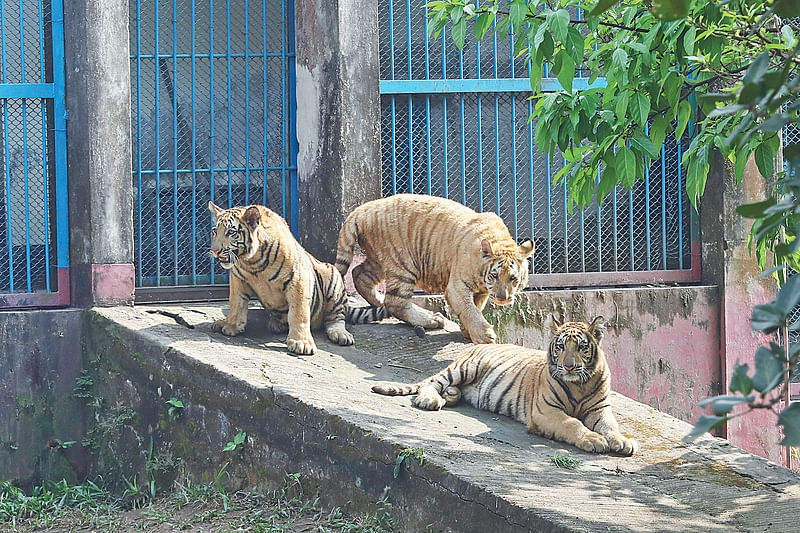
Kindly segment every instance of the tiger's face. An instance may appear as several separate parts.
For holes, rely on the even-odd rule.
[[[227,270],[239,261],[240,257],[247,254],[249,248],[250,234],[246,225],[240,218],[240,209],[223,209],[210,202],[208,206],[214,220],[214,225],[211,232],[210,254],[219,261],[222,267]]]
[[[528,282],[529,270],[528,258],[533,252],[535,248],[534,243],[530,240],[525,241],[514,254],[493,255],[491,244],[487,239],[483,239],[481,245],[484,258],[483,280],[492,302],[499,305],[506,305],[511,304],[516,293],[526,287]]]
[[[602,316],[597,317],[589,324],[582,322],[570,322],[562,324],[553,315],[553,336],[549,345],[548,356],[549,369],[552,376],[557,379],[567,382],[578,382],[585,383],[593,376],[597,369],[598,349],[605,332],[605,322]]]

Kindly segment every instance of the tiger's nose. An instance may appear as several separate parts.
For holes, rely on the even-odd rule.
[[[564,365],[564,368],[568,371],[573,371],[576,367],[573,365]]]

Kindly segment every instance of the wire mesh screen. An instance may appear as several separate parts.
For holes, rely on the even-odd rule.
[[[135,214],[137,286],[168,286],[225,283],[225,272],[207,256],[211,221],[207,206],[209,199],[222,207],[256,203],[265,205],[290,220],[292,216],[289,198],[295,162],[293,74],[294,63],[293,0],[139,0],[130,2],[131,73],[132,85],[133,178],[137,199]]]
[[[56,279],[51,270],[56,264],[55,231],[53,213],[54,155],[53,88],[45,84],[52,83],[53,75],[51,2],[25,2],[0,0],[0,84],[9,84],[0,88],[0,294],[46,292],[56,291]]]
[[[535,239],[534,273],[561,273],[678,270],[691,269],[690,206],[684,191],[683,172],[679,163],[688,139],[681,145],[668,138],[660,156],[630,191],[619,186],[602,203],[568,213],[568,192],[564,183],[553,184],[553,177],[564,162],[558,153],[551,157],[539,154],[534,137],[535,122],[528,122],[535,102],[528,99],[530,88],[519,91],[517,79],[529,77],[523,59],[513,57],[511,39],[499,40],[489,37],[480,44],[471,41],[459,52],[448,34],[434,40],[427,35],[425,0],[379,3],[381,80],[411,80],[418,83],[407,86],[409,94],[384,90],[382,97],[382,178],[384,196],[404,192],[431,194],[451,198],[479,211],[493,211],[501,215],[515,239]],[[490,91],[459,90],[465,80],[482,82]],[[448,80],[447,88],[438,93],[429,80]]]
[[[791,144],[800,143],[800,129],[797,125],[791,124],[785,127],[783,131],[783,142],[784,146]],[[800,319],[800,306],[796,306],[790,315],[788,320],[789,324],[797,323]],[[788,334],[790,343],[793,344],[800,342],[800,331],[790,329]],[[791,382],[800,382],[800,366],[796,366],[792,371]],[[794,276],[798,275],[797,272],[792,271],[790,275]]]

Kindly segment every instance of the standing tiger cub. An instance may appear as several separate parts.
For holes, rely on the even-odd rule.
[[[288,351],[299,355],[312,354],[317,350],[310,330],[324,326],[329,339],[341,345],[353,345],[353,336],[345,329],[345,317],[352,323],[355,316],[360,321],[380,320],[388,315],[381,309],[349,308],[341,274],[330,264],[318,261],[296,241],[284,219],[266,207],[256,205],[223,209],[210,202],[208,206],[215,223],[211,233],[211,253],[230,273],[229,316],[213,323],[211,329],[229,336],[236,336],[246,328],[249,298],[257,298],[269,313],[268,328],[275,333],[288,332],[287,343]]]
[[[610,405],[610,374],[600,343],[605,333],[604,319],[598,315],[590,324],[582,322],[559,323],[553,316],[553,334],[547,352],[510,345],[475,346],[467,347],[455,361],[439,373],[416,385],[394,387],[374,386],[372,391],[390,396],[418,394],[412,403],[421,409],[435,410],[454,405],[462,398],[474,407],[509,416],[526,425],[529,432],[568,443],[588,452],[611,452],[631,456],[638,448],[637,442],[621,435]]]
[[[500,305],[510,304],[515,294],[527,285],[529,264],[527,258],[534,252],[534,243],[529,239],[518,247],[500,217],[493,213],[478,213],[467,207],[448,199],[423,195],[402,194],[362,204],[348,216],[339,234],[336,267],[343,276],[353,259],[354,248],[357,243],[366,256],[366,261],[353,269],[353,281],[358,292],[373,306],[385,306],[390,314],[414,326],[436,328],[444,326],[444,318],[412,303],[411,299],[415,285],[428,292],[443,292],[452,311],[458,316],[463,334],[476,343],[493,343],[496,337],[493,327],[481,315],[488,299]],[[377,288],[382,281],[386,282],[385,296],[378,293]]]

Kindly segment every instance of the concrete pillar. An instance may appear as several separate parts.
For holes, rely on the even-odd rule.
[[[70,234],[71,292],[73,305],[82,306],[132,304],[134,287],[133,198],[131,171],[129,39],[129,0],[71,0],[64,5],[66,84]]]
[[[348,213],[363,202],[380,197],[381,192],[380,113],[377,3],[373,0],[295,0],[297,125],[299,148],[298,159],[299,219],[298,224],[301,243],[320,260],[334,262],[339,229]]]
[[[765,181],[760,175],[753,159],[748,162],[741,185],[736,183],[732,165],[717,152],[700,206],[703,282],[719,285],[720,303],[720,341],[721,391],[727,394],[731,376],[736,364],[747,364],[754,370],[754,355],[757,348],[768,339],[752,330],[750,324],[753,307],[775,299],[776,285],[771,278],[756,279],[761,271],[749,250],[747,242],[752,220],[742,218],[734,211],[739,205],[763,200],[766,196]],[[763,409],[730,421],[723,429],[723,435],[735,445],[779,463],[781,459],[780,438],[774,414]]]

